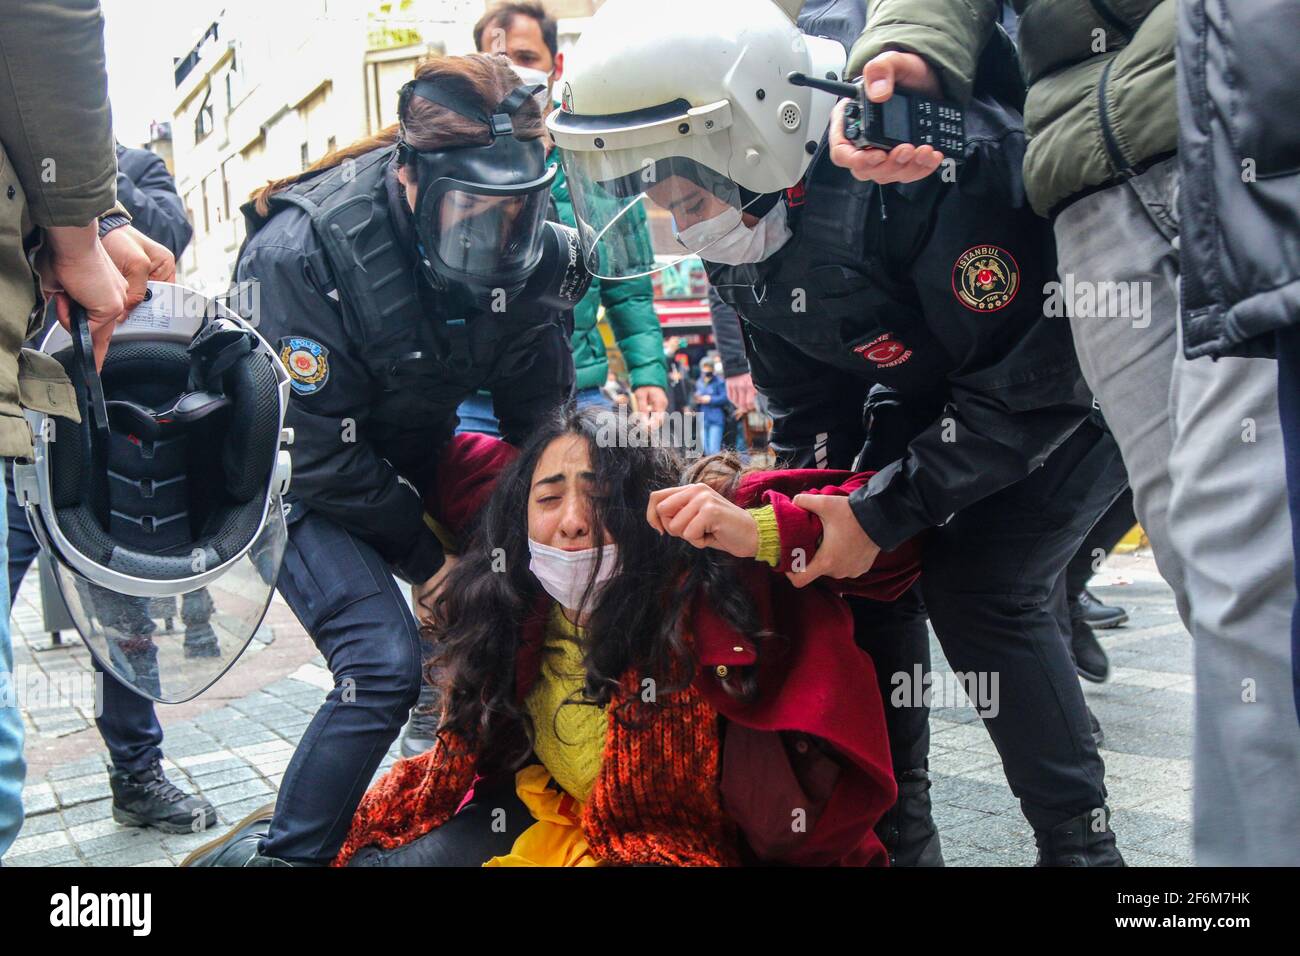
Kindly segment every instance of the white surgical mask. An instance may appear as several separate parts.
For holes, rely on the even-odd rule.
[[[678,241],[689,250],[696,251],[706,261],[732,265],[739,265],[764,261],[782,248],[793,235],[788,224],[786,204],[779,200],[752,228],[743,223],[741,211],[732,206],[717,217],[691,226],[678,232]]]
[[[599,601],[600,593],[614,574],[617,563],[617,548],[614,544],[577,551],[567,551],[542,544],[529,538],[530,570],[548,593],[564,608],[573,610],[578,608],[589,585],[591,586],[590,607]]]
[[[544,117],[552,111],[552,104],[549,91],[550,87],[550,75],[540,70],[511,63],[511,67],[520,79],[522,85],[527,86],[540,85],[545,88],[534,96]]]

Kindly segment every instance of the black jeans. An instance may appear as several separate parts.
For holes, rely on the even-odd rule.
[[[154,702],[134,692],[107,672],[102,672],[102,712],[96,719],[96,725],[108,749],[114,766],[128,772],[146,769],[162,756],[163,731],[156,715]],[[11,605],[26,574],[39,552],[39,546],[29,527],[24,510],[18,504],[8,460],[6,460],[8,537],[8,574]]]
[[[294,502],[289,517],[289,536],[277,587],[326,660],[336,683],[303,735],[283,777],[269,834],[260,847],[262,854],[298,862],[327,863],[337,854],[362,795],[417,699],[421,681],[420,636],[405,597],[379,553],[332,521]]]
[[[508,854],[519,835],[535,822],[531,813],[517,796],[513,775],[508,774],[492,782],[481,781],[476,785],[473,799],[446,823],[404,846],[388,851],[373,846],[360,849],[349,862],[350,867],[425,867],[480,866],[491,858]]]

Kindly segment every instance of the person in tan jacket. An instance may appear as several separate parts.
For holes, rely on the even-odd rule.
[[[73,389],[57,360],[22,348],[23,340],[38,327],[48,300],[53,300],[60,322],[68,325],[72,300],[84,307],[95,344],[96,360],[102,363],[114,327],[141,301],[148,280],[171,281],[175,273],[175,260],[167,249],[136,231],[114,195],[117,170],[106,74],[101,10],[93,0],[0,0],[0,195],[0,457],[25,457],[31,455],[31,435],[21,409],[26,406],[79,421]],[[21,791],[25,770],[22,754],[22,725],[14,693],[8,693],[0,707],[0,856],[10,847],[22,822]],[[7,598],[0,621],[0,685],[13,684]]]

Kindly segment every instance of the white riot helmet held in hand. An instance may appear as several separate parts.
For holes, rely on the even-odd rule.
[[[96,371],[85,313],[75,307],[71,333],[56,325],[45,337],[40,351],[61,363],[73,382],[79,419],[27,412],[34,439],[33,462],[14,465],[15,490],[75,625],[100,667],[141,695],[162,702],[180,702],[200,694],[231,667],[251,641],[271,600],[287,537],[281,499],[289,484],[291,432],[283,427],[291,385],[283,361],[324,362],[326,357],[309,353],[278,355],[249,324],[219,303],[181,286],[150,282],[147,297],[115,331],[101,370]]]
[[[841,80],[847,56],[840,42],[803,34],[784,11],[771,0],[608,0],[591,20],[568,59],[559,110],[549,116],[548,129],[561,154],[590,271],[604,279],[643,276],[696,253],[714,261],[751,260],[771,254],[789,234],[780,193],[801,181],[827,129],[836,97],[788,82],[790,72]],[[645,218],[670,228],[677,250],[657,261],[646,240]],[[754,226],[739,222],[742,212],[759,219]]]

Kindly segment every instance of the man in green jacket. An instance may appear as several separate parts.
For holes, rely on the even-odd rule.
[[[47,298],[53,298],[60,321],[68,323],[70,299],[79,302],[86,312],[100,363],[115,325],[143,298],[148,279],[171,281],[175,268],[171,253],[129,226],[129,215],[115,202],[116,162],[105,71],[102,18],[97,0],[0,0],[0,179],[0,457],[31,457],[33,444],[22,406],[79,420],[73,387],[57,361],[20,346],[40,325]],[[10,847],[22,823],[21,797],[25,768],[8,621],[7,588],[0,602],[0,811],[0,856]],[[0,514],[0,543],[5,537],[4,517]]]
[[[623,357],[639,411],[660,412],[667,411],[667,374],[662,335],[653,300],[653,287],[649,277],[605,284],[594,279],[586,297],[575,307],[572,342],[578,404],[612,404],[601,390],[610,374],[605,343],[596,324],[601,305]],[[538,2],[494,4],[475,26],[475,38],[478,51],[507,55],[525,82],[547,85],[547,104],[563,70],[563,54],[558,52],[556,23]],[[551,189],[562,222],[576,227],[567,182],[562,168]],[[490,412],[490,403],[481,396],[462,405],[462,427],[472,424],[475,431],[486,430],[485,412]]]
[[[1194,841],[1198,862],[1210,865],[1294,865],[1300,862],[1300,805],[1293,782],[1300,777],[1300,738],[1290,706],[1289,615],[1294,596],[1282,442],[1277,410],[1276,371],[1265,359],[1186,360],[1178,344],[1179,227],[1175,66],[1175,0],[1016,0],[1021,67],[1029,87],[1024,112],[1029,141],[1023,168],[1027,193],[1038,213],[1053,217],[1061,280],[1045,290],[1049,310],[1069,320],[1083,373],[1122,449],[1140,518],[1195,643]],[[873,0],[864,32],[850,55],[849,75],[861,73],[871,101],[884,102],[899,87],[964,103],[970,95],[979,56],[1003,8],[1002,0]],[[936,172],[943,158],[929,147],[857,150],[842,137],[842,114],[836,115],[832,137],[833,159],[860,179],[885,184],[911,182]],[[1198,233],[1213,224],[1188,221],[1183,228]]]

